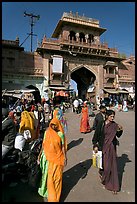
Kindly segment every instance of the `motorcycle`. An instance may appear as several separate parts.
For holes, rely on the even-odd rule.
[[[28,179],[29,173],[30,173],[33,166],[36,161],[42,145],[42,138],[38,138],[37,140],[34,140],[30,142],[25,145],[22,151],[18,149],[15,149],[14,147],[9,150],[9,151],[3,159],[2,162],[2,182],[5,183],[9,183],[11,180],[18,181],[19,179],[26,178]]]
[[[2,160],[2,182],[6,183],[9,182],[10,182],[10,181],[13,177],[17,178],[19,176],[15,173],[17,173],[16,170],[17,168],[18,170],[19,164],[17,162],[19,158],[19,156],[20,150],[16,149],[13,147],[12,147]]]

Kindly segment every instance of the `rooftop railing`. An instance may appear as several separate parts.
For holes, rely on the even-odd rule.
[[[98,20],[91,18],[85,17],[84,15],[82,16],[78,15],[78,12],[75,13],[77,14],[75,14],[71,12],[70,13],[64,12],[62,18],[67,17],[75,19],[83,20],[87,22],[96,23],[94,24],[99,24],[99,20]]]

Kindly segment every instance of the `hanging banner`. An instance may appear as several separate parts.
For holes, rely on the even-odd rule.
[[[62,73],[62,72],[63,58],[61,57],[53,57],[53,65],[52,72],[55,73]]]

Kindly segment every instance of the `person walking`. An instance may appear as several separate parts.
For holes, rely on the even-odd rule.
[[[102,128],[104,124],[105,119],[105,115],[106,111],[107,110],[105,105],[100,105],[99,109],[101,110],[96,114],[96,115],[93,122],[93,126],[91,127],[91,131],[94,131],[94,134],[92,140],[93,146],[96,145],[97,141],[98,143],[98,150],[101,151],[102,151],[103,141],[104,138],[101,135]],[[103,172],[102,168],[99,168],[99,173],[100,177],[102,174],[102,170]]]
[[[104,105],[100,105],[99,109],[101,110],[96,114],[96,115],[93,122],[93,126],[91,127],[91,131],[95,130],[97,126],[100,122],[103,123],[105,119],[106,107]]]
[[[97,110],[99,110],[100,104],[100,97],[97,97],[96,100],[96,106]]]
[[[80,132],[85,134],[89,132],[91,132],[91,127],[90,129],[89,121],[88,108],[86,102],[84,102],[83,105],[81,113],[82,114],[80,124]]]
[[[67,163],[67,157],[66,153],[64,136],[60,122],[57,118],[53,118],[50,123],[48,128],[45,132],[42,147],[40,153],[38,157],[38,164],[40,164],[40,168],[42,169],[42,177],[40,185],[38,189],[38,193],[43,197],[46,197],[48,200],[48,202],[59,202],[62,190],[62,185],[63,171],[64,167]]]
[[[125,99],[123,99],[123,107],[122,108],[123,112],[128,112],[127,104],[127,100]]]
[[[77,97],[73,102],[73,112],[76,112],[78,114],[79,101]]]
[[[68,129],[67,119],[64,117],[64,114],[59,105],[60,104],[56,104],[56,105],[53,111],[53,118],[57,118],[60,122],[63,130],[62,130],[64,134],[65,142],[65,146],[67,151],[67,137],[66,136]]]
[[[65,134],[66,134],[68,130],[67,119],[65,118],[62,110],[59,106],[60,105],[56,105],[53,112],[53,118],[56,118],[60,120],[58,121],[60,121],[63,128]]]
[[[35,118],[34,113],[29,110],[31,110],[31,106],[30,104],[26,104],[25,106],[25,110],[21,113],[21,119],[20,123],[19,132],[20,134],[24,135],[25,139],[29,142],[35,139],[37,139],[36,136]]]
[[[97,128],[98,131],[95,131],[99,133],[97,134],[96,134],[93,140],[93,144],[99,144],[99,149],[102,150],[103,158],[103,170],[101,175],[100,176],[101,182],[105,187],[106,189],[112,191],[115,195],[119,190],[119,182],[118,178],[117,161],[117,151],[116,147],[118,144],[117,136],[118,137],[122,136],[123,130],[122,126],[118,124],[114,121],[115,113],[113,110],[107,110],[106,113],[106,118],[104,123],[102,124],[100,123],[101,128]]]

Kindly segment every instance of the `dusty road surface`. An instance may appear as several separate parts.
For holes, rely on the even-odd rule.
[[[98,175],[98,169],[92,166],[92,147],[91,140],[93,136],[93,132],[86,134],[81,134],[79,130],[80,124],[80,116],[76,114],[71,112],[71,108],[64,114],[67,118],[68,122],[68,131],[67,135],[68,145],[68,163],[64,170],[63,179],[63,187],[61,199],[62,202],[135,202],[135,111],[123,112],[116,112],[115,121],[122,125],[124,130],[123,134],[119,140],[120,145],[118,147],[118,167],[120,186],[121,187],[120,192],[116,195],[114,195],[109,191],[103,188]],[[38,195],[37,191],[35,191],[29,186],[27,182],[18,181],[16,186],[3,186],[2,191],[2,201],[5,202],[13,201],[14,202],[48,202],[45,200]],[[94,117],[90,117],[90,125],[92,125]]]

